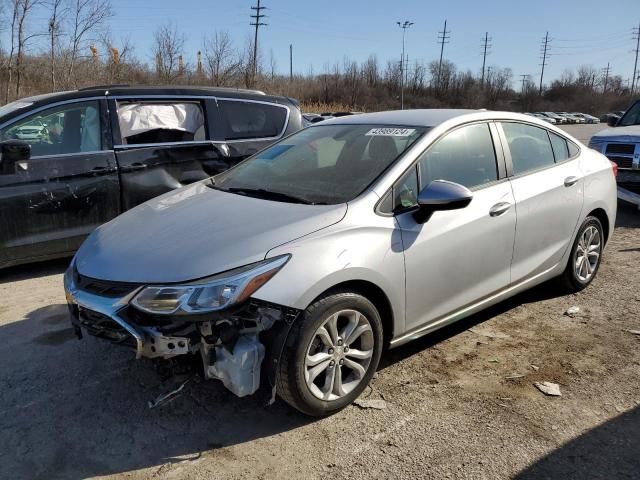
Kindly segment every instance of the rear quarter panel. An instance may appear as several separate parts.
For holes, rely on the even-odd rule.
[[[609,228],[607,244],[613,233],[616,219],[617,205],[617,188],[616,181],[610,161],[602,154],[592,149],[586,147],[582,147],[582,153],[580,161],[580,165],[584,175],[584,203],[582,215],[582,220],[591,212],[599,208],[606,212],[609,222]]]

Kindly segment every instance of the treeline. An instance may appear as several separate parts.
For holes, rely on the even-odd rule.
[[[102,84],[165,84],[202,85],[260,89],[269,93],[289,96],[301,101],[306,110],[344,110],[367,111],[399,108],[400,89],[403,82],[405,108],[482,108],[521,111],[578,111],[595,114],[627,108],[633,97],[620,76],[602,77],[600,71],[590,66],[582,66],[576,71],[567,71],[540,91],[531,79],[514,79],[511,69],[491,66],[484,72],[461,71],[450,61],[414,62],[402,70],[398,61],[382,61],[373,55],[363,62],[357,62],[346,57],[317,71],[311,68],[304,74],[282,75],[272,52],[259,51],[256,63],[250,36],[242,45],[236,44],[227,32],[219,31],[207,36],[196,56],[185,52],[185,36],[170,24],[158,27],[154,32],[152,52],[140,60],[130,40],[114,40],[107,27],[113,12],[109,0],[7,0],[3,23],[7,25],[9,44],[0,46],[0,104],[25,96]],[[49,18],[45,31],[38,31],[31,21],[36,11],[40,17]]]

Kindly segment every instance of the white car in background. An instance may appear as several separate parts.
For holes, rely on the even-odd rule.
[[[583,123],[590,124],[596,124],[600,123],[600,119],[597,117],[587,114],[576,112],[574,112],[570,114],[578,118],[582,118],[586,121]]]
[[[555,125],[556,124],[558,123],[556,119],[552,117],[550,117],[540,113],[530,113],[529,115],[539,119]]]

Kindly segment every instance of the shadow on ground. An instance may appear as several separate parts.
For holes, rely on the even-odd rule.
[[[64,258],[62,259],[52,260],[44,262],[39,262],[31,264],[22,265],[0,269],[0,284],[4,284],[12,282],[26,280],[39,277],[64,273],[70,262],[71,258]]]
[[[640,477],[640,406],[635,409],[619,416],[587,432],[552,452],[518,474],[514,478],[518,480],[563,479],[567,480],[598,479],[631,479]]]

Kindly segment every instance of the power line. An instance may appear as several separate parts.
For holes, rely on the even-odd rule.
[[[547,64],[547,60],[549,53],[550,41],[549,36],[547,30],[545,37],[542,42],[541,49],[542,47],[542,57],[541,70],[539,90],[540,95],[542,95],[543,81],[545,67]]]
[[[610,71],[610,63],[607,63],[607,67],[602,69],[602,71],[604,78],[603,93],[606,93]]]
[[[398,26],[402,29],[402,54],[400,64],[401,98],[401,109],[404,109],[404,89],[405,77],[404,73],[405,57],[405,38],[406,30],[411,27],[414,23],[410,21],[406,20],[403,22],[396,22]]]
[[[529,74],[522,74],[520,75],[521,79],[521,84],[522,84],[521,88],[521,92],[524,93],[525,93],[525,86],[528,84],[530,76]]]
[[[438,32],[438,39],[441,44],[441,48],[439,64],[438,73],[438,88],[440,88],[441,78],[441,73],[443,57],[443,52],[445,43],[449,43],[450,35],[448,35],[452,32],[447,30],[447,21],[445,18],[444,24],[444,28],[442,32]]]
[[[491,46],[489,42],[493,39],[492,38],[488,37],[488,32],[485,32],[485,36],[483,42],[483,56],[482,73],[481,86],[484,86],[485,72],[486,58],[489,52],[488,50],[492,47]]]
[[[640,23],[636,30],[634,27],[633,37],[636,41],[635,56],[633,75],[631,89],[631,93],[633,94],[636,86],[636,82],[638,78],[637,71],[638,59],[640,48]]]
[[[257,66],[258,44],[258,34],[260,26],[265,26],[269,25],[260,21],[267,16],[261,13],[267,7],[262,7],[259,0],[257,0],[257,6],[251,6],[250,8],[256,12],[250,16],[254,21],[250,23],[251,26],[255,26],[254,46],[253,63],[253,79],[254,83],[257,75]]]

